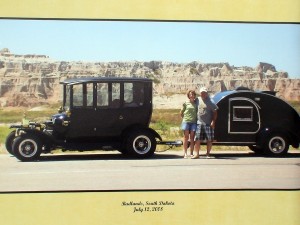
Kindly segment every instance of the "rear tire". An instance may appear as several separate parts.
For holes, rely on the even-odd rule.
[[[33,135],[26,134],[18,137],[14,140],[12,148],[14,153],[15,157],[22,161],[32,161],[38,159],[42,151],[42,145],[40,140],[37,136]]]
[[[283,156],[287,154],[289,147],[288,139],[285,136],[285,135],[278,133],[273,133],[275,134],[270,134],[266,139],[264,145],[264,153],[269,156]]]
[[[133,132],[128,135],[126,142],[126,152],[130,154],[132,156],[138,158],[147,158],[153,155],[155,151],[156,147],[156,142],[155,137],[150,131],[146,130],[139,130]]]

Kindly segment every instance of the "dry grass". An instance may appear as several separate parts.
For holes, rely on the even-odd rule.
[[[44,107],[42,111],[34,111],[24,108],[8,108],[0,109],[0,124],[2,124],[0,127],[0,153],[4,151],[3,146],[4,142],[7,135],[10,131],[7,124],[20,122],[22,120],[25,110],[27,118],[33,121],[42,121],[49,118],[53,114],[57,113],[58,105],[54,105],[52,106]],[[179,109],[154,109],[153,112],[150,127],[157,131],[161,135],[164,140],[182,140],[182,133],[179,128],[181,123],[181,118],[179,113]],[[300,102],[288,102],[299,112],[300,112]],[[230,146],[230,150],[248,150],[248,147]],[[214,146],[214,150],[227,150],[229,146]],[[167,146],[158,146],[158,150],[165,150]],[[181,150],[182,146],[177,148],[173,148],[176,150]],[[204,149],[204,146],[201,148]]]

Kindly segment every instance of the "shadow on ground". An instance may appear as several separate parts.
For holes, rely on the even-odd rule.
[[[151,158],[143,159],[138,159],[128,156],[122,154],[118,152],[113,152],[109,152],[85,153],[79,153],[73,154],[75,153],[52,154],[46,154],[41,156],[39,160],[40,162],[47,161],[71,161],[94,160],[164,160],[179,159],[183,159],[182,155],[180,151],[174,151],[158,152],[154,154]],[[273,157],[268,157],[250,152],[233,152],[228,151],[224,152],[216,152],[212,154],[214,160],[220,159],[235,160],[242,158],[271,158]],[[285,156],[279,158],[300,158],[300,152],[292,152],[294,153],[289,153]],[[204,152],[200,157],[200,159],[205,159]]]

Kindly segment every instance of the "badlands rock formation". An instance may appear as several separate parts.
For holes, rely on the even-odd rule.
[[[241,67],[237,67],[233,66],[228,63],[216,63],[206,64],[199,62],[184,63],[164,62],[160,61],[140,62],[136,61],[130,62],[89,62],[75,61],[71,62],[61,61],[56,61],[44,55],[37,55],[33,54],[23,55],[17,55],[10,52],[8,48],[0,50],[0,106],[22,106],[29,107],[57,102],[61,99],[62,89],[58,82],[71,77],[94,76],[112,77],[116,76],[121,77],[145,77],[154,79],[154,94],[158,96],[167,96],[168,99],[175,94],[183,94],[189,89],[199,90],[200,87],[207,86],[212,95],[217,92],[234,89],[240,86],[244,86],[254,90],[267,90],[276,91],[278,96],[287,100],[300,101],[300,79],[289,79],[287,72],[278,72],[274,65],[266,63],[258,63],[258,67],[254,68],[245,66]]]

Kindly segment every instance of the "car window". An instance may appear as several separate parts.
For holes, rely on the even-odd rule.
[[[110,106],[113,108],[117,108],[120,107],[120,90],[121,92],[120,87],[120,83],[112,83],[112,101]]]
[[[92,107],[93,105],[93,95],[94,85],[93,83],[89,83],[87,84],[86,85],[86,94],[87,104],[86,102],[87,107]]]
[[[138,83],[134,83],[134,94],[133,92],[134,101],[138,103],[139,106],[143,106],[144,104],[144,95],[145,97],[144,88],[144,84],[142,83],[136,82]]]
[[[66,90],[65,93],[66,94],[65,97],[65,104],[64,102],[65,109],[70,109],[70,96],[71,86],[66,85],[65,90]]]
[[[109,92],[108,83],[97,83],[97,106],[100,107],[108,106]]]
[[[136,82],[134,83],[124,83],[124,107],[138,107],[143,105],[144,103],[144,85],[145,84]]]
[[[83,85],[81,84],[77,84],[73,85],[73,105],[74,107],[78,107],[83,106]]]
[[[96,87],[97,99],[97,107],[101,107],[118,108],[122,106],[123,104],[123,107],[136,107],[143,106],[144,104],[144,85],[143,83],[135,82],[127,82],[123,83],[116,82],[112,83],[97,83]],[[87,86],[87,93],[89,93],[89,89]],[[91,88],[91,92],[92,94],[92,90]],[[124,97],[123,95],[124,92]]]
[[[124,101],[125,105],[127,104],[131,104],[129,103],[133,102],[133,83],[124,83]]]

